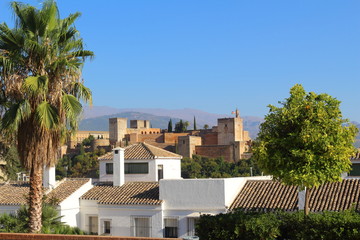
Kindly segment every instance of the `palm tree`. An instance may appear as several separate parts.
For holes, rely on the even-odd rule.
[[[2,132],[10,136],[15,136],[20,159],[23,165],[30,173],[29,214],[29,232],[39,232],[41,228],[42,174],[44,166],[53,166],[57,158],[57,150],[68,132],[76,129],[78,117],[82,110],[82,105],[80,101],[91,102],[91,91],[83,85],[81,78],[81,69],[86,57],[93,57],[93,52],[84,50],[82,40],[73,24],[80,15],[79,13],[72,14],[61,20],[55,1],[48,0],[43,3],[41,10],[28,5],[13,1],[11,5],[16,21],[16,26],[12,30],[4,23],[0,24],[0,101],[2,114],[1,125]]]

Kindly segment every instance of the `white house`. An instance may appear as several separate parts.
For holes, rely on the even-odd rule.
[[[57,182],[55,180],[55,168],[48,169],[45,169],[43,179],[46,198],[46,202],[55,202],[60,216],[63,216],[61,221],[71,226],[80,226],[80,207],[79,198],[85,193],[92,188],[91,179],[87,178],[66,178]],[[29,182],[8,182],[0,185],[0,213],[14,213],[19,209],[21,205],[27,205],[26,197],[29,192]]]
[[[195,235],[195,223],[201,214],[215,214],[227,212],[232,203],[245,183],[247,178],[207,179],[181,179],[180,156],[147,144],[141,143],[124,149],[116,148],[113,152],[99,158],[100,162],[100,178],[107,182],[100,182],[80,198],[81,229],[102,235],[152,237],[183,237]],[[124,166],[128,163],[147,163],[147,171],[128,174],[129,167]],[[112,174],[106,174],[106,164],[112,164]],[[159,164],[162,164],[163,179],[159,180]],[[260,179],[269,179],[269,177],[260,177]]]
[[[99,158],[100,171],[99,172],[99,182],[112,182],[114,177],[120,176],[119,171],[124,172],[125,182],[143,181],[147,182],[158,181],[161,179],[181,179],[181,162],[182,156],[165,150],[145,143],[134,144],[123,149],[119,148],[114,149],[113,151]],[[120,153],[124,155],[121,161],[124,161],[124,169],[114,169],[117,162],[113,162],[113,157],[120,157]]]

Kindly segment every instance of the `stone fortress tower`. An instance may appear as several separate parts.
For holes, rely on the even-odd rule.
[[[236,109],[235,117],[229,118],[222,118],[218,119],[218,125],[211,129],[191,130],[184,133],[170,133],[159,128],[151,128],[150,120],[130,120],[130,128],[128,128],[128,120],[125,118],[109,118],[109,140],[112,147],[123,147],[127,145],[143,142],[168,150],[175,152],[185,157],[190,157],[194,154],[212,158],[221,157],[230,162],[236,162],[242,159],[250,158],[249,147],[250,138],[248,132],[243,130],[243,120],[239,115],[239,111]]]
[[[179,153],[185,157],[190,157],[194,154],[213,158],[221,156],[227,161],[234,162],[251,157],[251,153],[248,152],[250,139],[248,131],[244,131],[243,126],[243,119],[239,115],[239,111],[236,110],[234,118],[222,118],[218,119],[218,125],[212,129],[210,133],[199,133],[198,136],[187,136],[179,137],[179,143],[178,145]],[[210,142],[209,140],[210,136],[213,136]]]

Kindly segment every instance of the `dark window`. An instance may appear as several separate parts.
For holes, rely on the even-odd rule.
[[[147,174],[149,172],[148,167],[148,163],[125,163],[125,174]]]
[[[360,176],[360,164],[352,164],[352,169],[349,174],[351,176]]]
[[[164,219],[164,227],[165,225],[164,233],[164,237],[167,238],[177,238],[178,236],[178,220],[176,219]]]
[[[104,221],[104,234],[110,234],[111,232],[111,222],[109,221]]]
[[[119,150],[115,150],[115,154],[118,154],[119,152]]]
[[[163,180],[163,165],[158,165],[158,180],[159,182],[162,178]]]
[[[113,163],[106,163],[106,174],[113,174]]]

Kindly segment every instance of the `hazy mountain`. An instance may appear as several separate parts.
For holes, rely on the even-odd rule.
[[[109,118],[127,118],[128,120],[128,128],[130,125],[130,120],[150,120],[152,127],[155,128],[167,129],[169,120],[170,120],[170,117],[164,116],[156,116],[151,114],[135,112],[122,112],[124,113],[119,113],[115,114],[102,116],[94,118],[88,118],[81,121],[80,122],[79,126],[79,130],[100,131],[108,131],[109,127],[108,122],[109,122]],[[176,122],[180,121],[180,119],[176,118],[172,118],[173,126],[174,127]]]
[[[119,109],[107,107],[94,106],[93,108],[86,107],[83,116],[84,119],[80,122],[79,130],[108,130],[108,118],[115,117],[123,117],[128,118],[128,120],[136,119],[141,120],[150,120],[153,127],[158,128],[165,129],[167,128],[169,119],[171,118],[173,122],[173,128],[180,119],[185,121],[189,121],[190,125],[188,129],[193,129],[193,120],[195,115],[198,130],[207,124],[211,127],[217,125],[217,118],[234,117],[231,115],[208,113],[200,110],[185,108],[187,109],[170,110],[166,109]],[[244,129],[250,132],[251,139],[254,139],[258,132],[258,127],[263,119],[258,117],[246,116],[241,116],[244,120]]]

